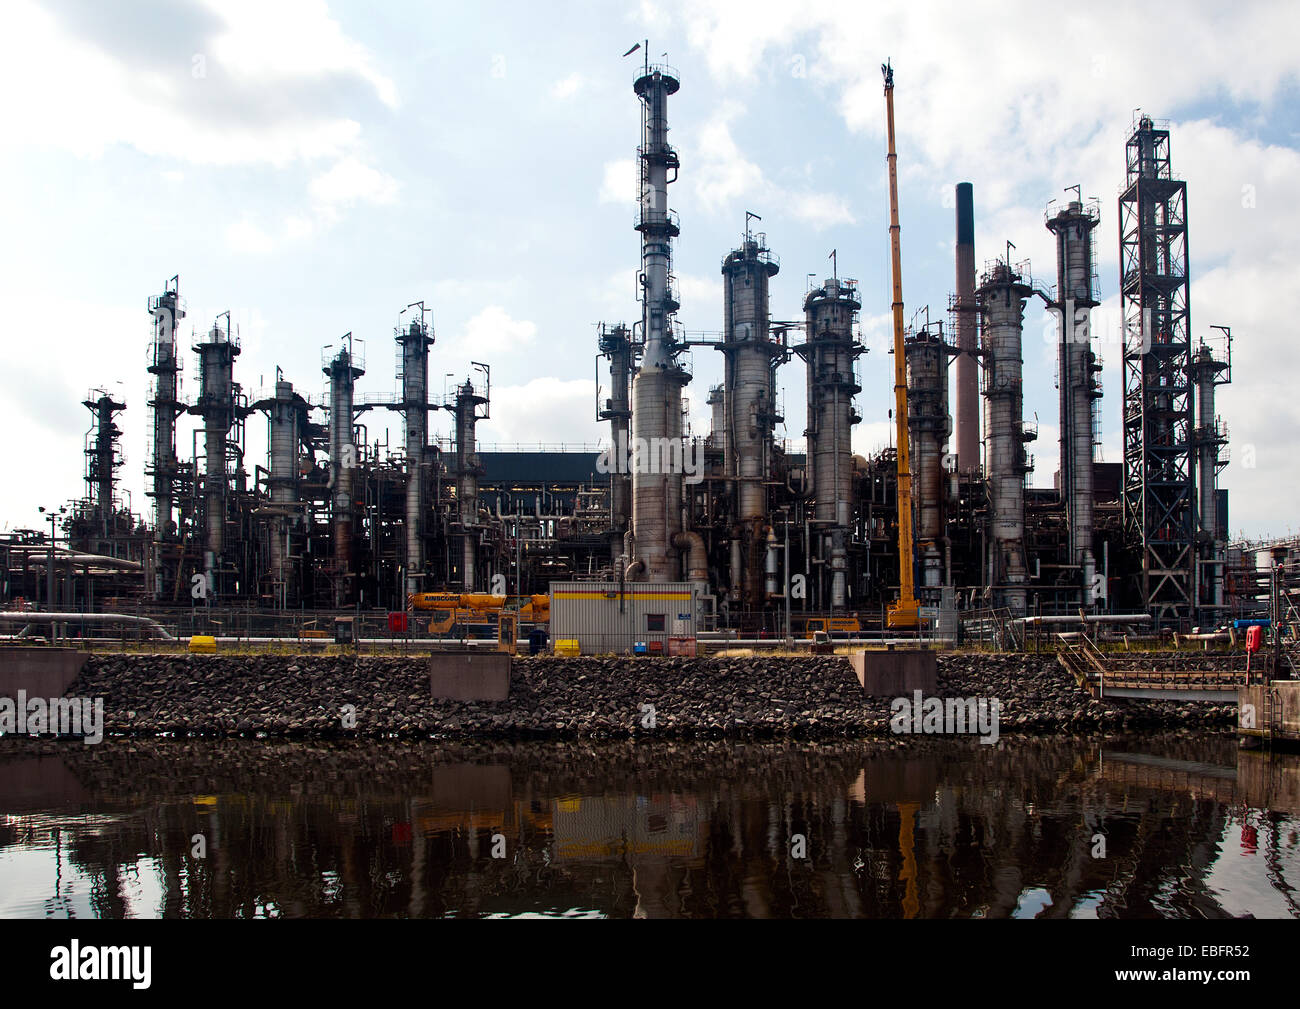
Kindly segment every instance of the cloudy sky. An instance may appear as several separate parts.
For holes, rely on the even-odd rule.
[[[774,318],[798,319],[808,274],[827,275],[830,251],[863,292],[864,385],[857,451],[888,444],[891,397],[887,194],[880,61],[896,65],[905,303],[943,319],[953,280],[953,184],[975,184],[977,263],[1001,254],[1008,239],[1049,285],[1055,270],[1043,207],[1074,183],[1102,202],[1098,247],[1102,305],[1093,327],[1105,360],[1104,459],[1119,462],[1116,196],[1124,181],[1124,144],[1137,108],[1171,123],[1174,171],[1188,182],[1193,334],[1223,323],[1234,329],[1234,383],[1219,394],[1230,437],[1231,530],[1253,536],[1290,532],[1300,481],[1293,440],[1300,427],[1300,347],[1292,314],[1300,298],[1300,56],[1300,7],[1286,2],[1152,6],[1098,2],[1075,14],[1045,14],[1042,3],[876,4],[648,0],[626,4],[370,3],[315,0],[7,0],[0,16],[0,85],[6,97],[0,141],[0,320],[7,354],[0,370],[1,528],[34,527],[38,508],[81,495],[87,390],[102,386],[125,398],[123,491],[145,512],[147,299],[177,273],[188,309],[185,340],[229,309],[243,339],[236,377],[250,393],[271,383],[278,365],[304,394],[322,392],[321,349],[349,331],[367,347],[360,393],[384,393],[394,386],[393,328],[404,305],[422,299],[431,308],[437,339],[429,366],[434,395],[477,360],[492,365],[492,415],[480,431],[484,443],[597,443],[594,323],[637,318],[634,156],[640,130],[629,45],[643,38],[681,72],[682,90],[670,100],[669,121],[683,169],[669,196],[683,223],[675,260],[686,330],[721,329],[720,260],[742,235],[745,210],[757,213],[783,266],[771,289]],[[1056,465],[1053,322],[1035,301],[1026,315],[1027,416],[1041,421],[1034,484],[1050,485]],[[691,394],[696,433],[707,433],[705,392],[721,375],[719,354],[696,350]],[[803,430],[803,377],[795,362],[781,371],[789,440]],[[265,419],[248,422],[249,459],[264,460]],[[371,440],[383,437],[384,418],[367,416]],[[448,415],[435,414],[435,433],[448,435]],[[183,390],[196,392],[191,354]]]

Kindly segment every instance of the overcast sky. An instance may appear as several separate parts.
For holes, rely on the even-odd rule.
[[[828,275],[830,250],[863,291],[864,386],[854,447],[865,454],[890,441],[888,212],[880,62],[895,63],[905,304],[943,319],[953,282],[953,184],[974,183],[978,264],[1002,253],[1009,239],[1049,286],[1055,270],[1043,207],[1074,183],[1102,201],[1097,253],[1103,304],[1093,325],[1105,362],[1104,459],[1120,461],[1116,198],[1124,180],[1124,144],[1137,108],[1171,123],[1174,172],[1188,182],[1193,335],[1200,339],[1217,323],[1233,327],[1234,384],[1219,392],[1233,459],[1221,478],[1230,491],[1233,535],[1291,532],[1300,479],[1293,442],[1300,425],[1300,353],[1294,319],[1300,293],[1299,6],[1289,3],[1151,5],[1092,3],[1072,14],[1046,14],[1043,3],[857,4],[766,2],[438,4],[243,0],[7,0],[0,15],[0,88],[6,96],[0,142],[0,319],[6,352],[0,371],[0,528],[35,527],[38,508],[83,495],[84,394],[102,386],[125,398],[123,492],[145,513],[147,298],[177,273],[187,306],[185,395],[197,392],[190,337],[229,309],[243,339],[236,377],[250,393],[271,383],[278,365],[303,394],[322,393],[321,348],[349,332],[366,344],[367,370],[358,392],[385,393],[394,386],[393,328],[404,305],[422,299],[433,310],[432,393],[482,360],[492,366],[492,416],[479,430],[483,443],[595,443],[607,433],[596,421],[595,322],[637,319],[634,162],[640,127],[629,46],[642,39],[680,71],[682,88],[669,102],[670,137],[683,163],[669,200],[682,219],[675,264],[687,330],[721,329],[720,259],[740,240],[746,209],[758,214],[782,269],[771,285],[774,318],[799,319],[808,274]],[[1041,421],[1033,484],[1051,486],[1057,455],[1054,324],[1035,300],[1025,315],[1026,416]],[[721,379],[720,354],[697,349],[690,393],[696,434],[707,433],[706,388]],[[788,422],[778,435],[799,443],[804,425],[803,374],[797,360],[780,371]],[[249,461],[265,464],[265,419],[248,420]],[[369,414],[369,438],[383,438],[384,417]],[[449,434],[449,415],[436,413],[435,434]],[[178,446],[190,455],[188,418]]]

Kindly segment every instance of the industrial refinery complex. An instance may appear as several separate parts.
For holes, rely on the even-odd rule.
[[[178,276],[147,297],[149,402],[127,404],[98,389],[84,400],[92,421],[85,448],[85,491],[39,529],[7,534],[0,543],[0,587],[6,610],[143,615],[162,624],[193,612],[280,615],[382,614],[407,635],[466,635],[497,610],[516,612],[523,627],[545,624],[563,596],[621,599],[656,593],[691,601],[663,621],[630,628],[626,646],[655,633],[801,636],[814,628],[841,635],[959,638],[972,621],[1122,614],[1155,630],[1211,630],[1268,609],[1269,572],[1227,539],[1226,425],[1216,412],[1216,389],[1232,378],[1230,319],[1192,325],[1189,295],[1187,185],[1177,177],[1170,129],[1142,113],[1134,117],[1117,204],[1107,207],[1081,193],[1049,204],[1042,225],[1055,237],[1056,261],[1032,272],[1000,235],[976,235],[976,193],[969,182],[955,187],[955,276],[947,320],[905,326],[891,69],[884,67],[891,207],[893,255],[894,389],[864,389],[860,377],[862,296],[846,251],[826,278],[808,284],[801,319],[772,319],[768,288],[783,279],[779,259],[748,215],[735,248],[718,250],[723,287],[719,332],[689,333],[679,324],[672,248],[685,223],[670,206],[670,187],[691,160],[668,143],[670,108],[683,83],[675,68],[644,62],[632,85],[640,109],[639,318],[601,321],[593,351],[601,373],[600,452],[481,452],[475,430],[492,410],[491,361],[474,362],[440,398],[430,386],[430,360],[439,354],[429,304],[395,306],[399,388],[393,393],[366,392],[366,344],[349,332],[322,349],[320,361],[253,391],[240,379],[240,337],[229,316],[190,320]],[[1058,316],[1059,444],[1031,452],[1038,426],[1023,414],[1024,307],[1038,297]],[[147,514],[132,513],[117,491],[123,467],[116,416],[125,408],[148,411]],[[1123,314],[1122,387],[1104,392],[1088,319],[1109,285],[1118,288]],[[722,354],[725,379],[707,390],[711,429],[693,432],[683,411],[690,349]],[[1104,212],[1119,218],[1119,277],[1098,277],[1094,234]],[[896,426],[894,445],[866,458],[852,450],[854,424],[888,416]],[[1123,462],[1098,462],[1101,413],[1122,416]],[[382,410],[400,414],[404,436],[396,446],[369,440],[366,420]],[[782,417],[783,386],[806,383],[807,417]],[[245,453],[248,424],[268,425],[267,458]],[[1052,489],[1029,486],[1033,469],[1055,468]],[[782,422],[804,438],[790,446],[775,436]]]

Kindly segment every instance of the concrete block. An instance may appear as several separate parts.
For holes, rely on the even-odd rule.
[[[50,698],[63,696],[76,680],[88,657],[88,653],[69,648],[2,646],[0,650],[0,696],[15,697],[20,689],[25,691],[28,697]]]
[[[934,694],[937,688],[937,653],[929,650],[902,650],[868,651],[857,651],[850,656],[850,661],[859,682],[867,695],[896,697],[909,696],[917,689],[926,694]]]
[[[508,653],[492,652],[432,652],[429,663],[432,698],[462,701],[502,701],[508,699],[512,661],[512,657]]]

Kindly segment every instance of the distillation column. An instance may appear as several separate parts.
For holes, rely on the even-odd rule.
[[[985,462],[991,530],[988,574],[993,591],[993,606],[1009,608],[1013,617],[1027,615],[1027,565],[1024,542],[1025,520],[1025,476],[1029,468],[1023,443],[1029,438],[1023,423],[1022,344],[1023,309],[1026,299],[1032,295],[1032,287],[1004,261],[997,261],[982,277],[976,296],[981,309],[983,328],[983,351],[986,359],[985,396]]]
[[[795,349],[807,364],[807,484],[815,498],[814,523],[817,531],[821,562],[830,573],[829,598],[819,592],[818,606],[842,610],[847,604],[847,552],[852,500],[852,426],[862,419],[854,410],[853,397],[861,389],[856,372],[856,359],[864,350],[854,337],[854,324],[860,305],[853,280],[829,279],[805,296],[806,342]]]
[[[424,308],[420,303],[420,315],[398,330],[397,340],[401,357],[401,408],[405,425],[406,485],[404,532],[406,554],[405,558],[406,592],[413,593],[421,591],[424,568],[423,541],[428,479],[428,356],[435,339],[424,318]]]
[[[93,512],[99,534],[107,538],[110,533],[115,513],[114,496],[117,468],[121,461],[117,441],[121,433],[115,422],[115,414],[126,409],[125,404],[114,400],[103,390],[94,390],[84,403],[94,418],[86,449],[86,481],[93,504]]]
[[[598,342],[600,353],[610,361],[611,395],[598,414],[598,419],[611,422],[610,475],[610,518],[614,559],[622,552],[622,540],[631,523],[631,478],[627,470],[631,416],[630,388],[633,363],[633,348],[628,328],[620,323],[608,328],[601,324]]]
[[[333,562],[335,606],[342,607],[353,602],[354,575],[352,556],[352,544],[354,528],[354,477],[358,462],[353,423],[356,380],[364,374],[364,364],[354,356],[353,342],[350,333],[345,335],[339,351],[331,358],[326,347],[324,372],[329,378],[329,453],[331,465],[331,514],[334,554]]]
[[[642,141],[640,151],[641,202],[637,229],[642,235],[642,358],[633,383],[633,442],[637,458],[632,477],[632,534],[624,549],[632,560],[627,570],[628,577],[657,582],[678,580],[682,571],[675,540],[682,531],[683,472],[678,462],[683,451],[681,393],[690,376],[676,361],[681,348],[672,331],[672,315],[679,306],[672,289],[672,240],[680,230],[668,206],[667,187],[677,177],[679,158],[667,141],[667,97],[680,89],[675,73],[663,67],[647,66],[638,76],[633,87],[642,104]]]
[[[204,430],[203,525],[205,556],[206,591],[209,600],[223,595],[225,587],[217,582],[222,569],[227,511],[228,474],[227,470],[228,438],[236,419],[236,404],[238,389],[233,379],[233,364],[241,349],[233,336],[229,313],[224,313],[214,325],[207,341],[193,347],[199,356],[200,378],[200,396],[192,411],[201,416]],[[220,318],[226,321],[225,329],[221,329]]]
[[[148,307],[153,323],[148,370],[152,377],[152,395],[148,403],[151,413],[151,449],[145,475],[151,480],[149,494],[154,500],[153,540],[151,550],[150,591],[156,601],[167,597],[164,581],[165,562],[163,544],[173,533],[173,504],[178,465],[176,454],[176,417],[185,410],[179,403],[178,376],[181,366],[176,347],[176,327],[186,314],[179,297],[177,276],[168,281],[162,294],[149,299]]]
[[[1058,374],[1060,433],[1060,491],[1065,505],[1069,547],[1067,563],[1080,569],[1080,603],[1086,606],[1095,603],[1096,562],[1093,547],[1094,463],[1096,401],[1101,394],[1097,377],[1101,367],[1092,350],[1090,335],[1090,311],[1098,305],[1095,295],[1094,232],[1100,217],[1096,202],[1073,201],[1045,222],[1057,241],[1057,279],[1055,309],[1059,313]]]
[[[1208,345],[1201,344],[1192,364],[1191,377],[1197,390],[1195,439],[1198,468],[1199,519],[1198,526],[1200,575],[1199,580],[1199,601],[1203,622],[1216,624],[1222,614],[1226,544],[1218,512],[1217,475],[1226,463],[1220,450],[1227,441],[1227,431],[1216,413],[1216,385],[1226,383],[1225,372],[1229,372],[1229,363],[1216,358]]]
[[[961,183],[956,186],[956,291],[953,303],[953,321],[957,356],[953,363],[955,394],[954,416],[956,467],[959,473],[977,472],[979,465],[979,398],[977,352],[977,307],[974,294],[975,282],[973,188],[971,183]]]
[[[783,350],[769,335],[769,280],[780,268],[766,247],[763,235],[746,234],[743,244],[724,259],[721,269],[724,280],[724,342],[719,346],[725,357],[723,392],[725,435],[724,472],[732,486],[733,514],[733,561],[739,553],[743,565],[731,571],[733,597],[745,610],[760,609],[764,600],[764,566],[761,555],[768,547],[767,507],[774,431],[781,418],[778,414],[775,389],[775,366]]]
[[[921,598],[928,605],[939,605],[941,587],[945,582],[943,541],[947,477],[944,462],[951,425],[948,409],[948,346],[938,334],[922,331],[905,342],[908,396],[908,424],[917,548],[922,567]]]
[[[486,402],[486,397],[475,390],[468,378],[456,391],[454,410],[456,435],[455,456],[457,487],[458,515],[462,544],[462,560],[461,569],[463,590],[467,593],[476,592],[476,572],[478,521],[478,478],[480,473],[479,462],[476,452],[476,435],[477,407]]]
[[[276,601],[283,608],[296,605],[299,597],[298,559],[291,547],[291,537],[299,515],[299,446],[306,417],[307,404],[294,390],[291,382],[276,378],[273,401],[257,405],[268,410],[268,421],[270,512],[269,533],[270,575],[277,588]]]

